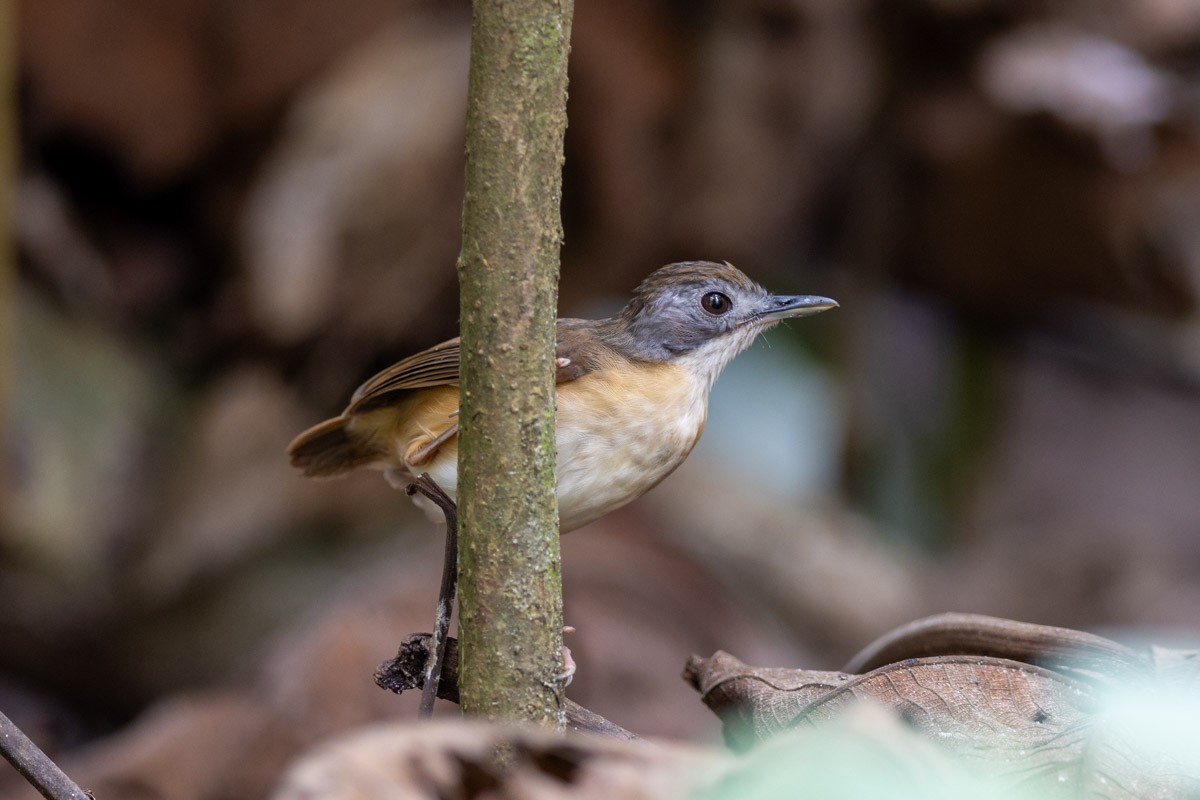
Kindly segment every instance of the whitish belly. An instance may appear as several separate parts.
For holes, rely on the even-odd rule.
[[[619,391],[613,391],[611,376],[595,387],[586,376],[566,393],[558,393],[558,494],[561,529],[566,533],[634,500],[666,477],[686,458],[698,440],[705,423],[707,392],[693,385],[675,370],[663,370],[655,378],[626,381]]]
[[[615,375],[608,371],[600,381],[594,373],[572,383],[567,391],[558,391],[556,425],[558,498],[561,532],[568,532],[634,500],[670,474],[689,455],[704,428],[707,406],[707,386],[688,379],[687,373],[664,365],[642,375]],[[457,440],[450,440],[424,469],[450,497],[457,499]],[[441,514],[429,502],[413,498],[432,518],[441,519]],[[395,485],[403,486],[410,478],[402,473],[388,475]]]

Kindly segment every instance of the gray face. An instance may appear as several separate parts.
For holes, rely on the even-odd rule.
[[[637,289],[632,300],[617,317],[627,334],[623,343],[633,356],[648,360],[663,361],[689,353],[717,339],[731,337],[748,344],[757,333],[781,319],[813,313],[837,305],[832,301],[821,297],[772,295],[731,265],[708,262],[685,262],[667,266],[651,274]]]
[[[631,330],[635,339],[641,344],[660,351],[660,356],[667,357],[685,354],[718,337],[732,332],[740,325],[752,321],[756,310],[766,302],[767,292],[756,285],[740,286],[723,279],[715,278],[702,281],[683,283],[662,288],[647,297],[632,320]]]

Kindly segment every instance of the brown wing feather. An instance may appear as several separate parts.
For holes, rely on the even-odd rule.
[[[355,391],[347,408],[342,414],[348,415],[394,404],[401,399],[401,393],[414,389],[446,385],[457,385],[459,381],[460,339],[456,337],[413,355],[385,369],[368,380]]]
[[[405,392],[416,389],[446,385],[455,386],[459,384],[460,350],[460,339],[456,337],[407,358],[385,369],[368,380],[357,389],[343,415],[349,415],[392,405],[401,401]],[[577,379],[599,367],[608,349],[601,344],[593,329],[594,323],[571,319],[559,319],[557,326],[557,343],[556,354],[561,362],[556,371],[556,383],[560,384]]]
[[[556,371],[556,384],[562,384],[582,377],[596,370],[613,365],[614,361],[624,361],[611,347],[604,344],[597,332],[597,322],[573,319],[558,319],[556,333],[557,337],[556,354],[559,362]]]

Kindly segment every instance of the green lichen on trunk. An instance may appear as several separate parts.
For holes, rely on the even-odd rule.
[[[462,366],[459,461],[461,702],[465,713],[497,719],[527,720],[554,726],[563,725],[561,689],[553,677],[561,671],[561,585],[557,503],[555,493],[554,354],[559,254],[562,237],[560,207],[569,40],[573,8],[571,0],[478,0],[474,3],[467,131],[467,174],[462,249],[458,264],[461,293]]]

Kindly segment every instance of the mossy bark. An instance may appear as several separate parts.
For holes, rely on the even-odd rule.
[[[461,292],[462,371],[459,456],[461,701],[464,712],[489,718],[525,720],[556,726],[563,724],[561,687],[553,677],[561,671],[561,583],[555,479],[554,354],[559,254],[562,238],[560,207],[569,41],[573,8],[571,0],[478,0],[474,3],[467,131],[467,174],[462,249],[458,263]]]

